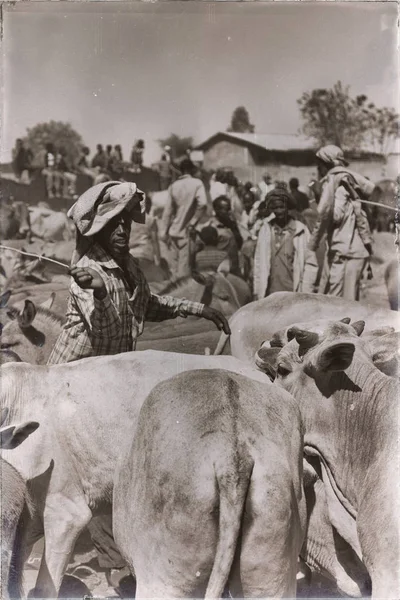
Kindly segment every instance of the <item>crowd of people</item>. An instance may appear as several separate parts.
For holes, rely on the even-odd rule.
[[[134,144],[132,148],[129,161],[124,160],[121,145],[106,144],[105,149],[102,144],[97,144],[95,153],[90,160],[91,151],[87,146],[83,146],[73,161],[63,146],[49,141],[35,154],[23,140],[18,138],[13,150],[12,165],[15,178],[19,182],[29,184],[35,172],[41,172],[45,178],[47,195],[50,200],[56,197],[75,197],[77,176],[81,174],[88,176],[92,185],[110,180],[119,180],[125,170],[134,173],[140,173],[143,166],[143,154],[145,150],[145,141],[139,138]],[[165,147],[161,158],[159,172],[163,190],[171,183],[173,169],[171,165],[170,148]]]
[[[206,185],[201,179],[198,168],[188,159],[182,160],[179,177],[169,186],[166,204],[158,225],[152,221],[152,239],[158,237],[157,247],[164,248],[171,268],[172,278],[178,279],[189,275],[194,270],[208,270],[228,272],[245,279],[252,288],[254,300],[278,291],[318,292],[358,300],[362,279],[370,277],[371,234],[366,213],[360,202],[371,194],[374,184],[363,176],[350,170],[341,149],[332,145],[323,148],[315,155],[320,181],[313,181],[302,191],[298,178],[291,178],[289,182],[275,181],[266,173],[258,184],[238,182],[232,171],[217,170]]]
[[[371,253],[371,233],[360,200],[371,193],[374,184],[348,168],[341,149],[335,146],[326,146],[317,153],[316,160],[320,181],[309,187],[309,196],[301,191],[298,180],[293,178],[288,185],[280,181],[273,183],[267,173],[257,185],[250,183],[240,184],[231,172],[218,171],[212,176],[207,190],[195,164],[187,157],[180,164],[180,174],[168,187],[167,201],[160,219],[154,216],[150,199],[133,183],[103,182],[88,189],[70,209],[69,214],[76,228],[76,245],[70,272],[72,278],[66,323],[51,353],[48,365],[69,362],[86,357],[113,354],[134,350],[137,338],[142,333],[145,321],[160,321],[180,316],[192,315],[209,320],[226,333],[230,332],[228,321],[220,312],[200,303],[151,293],[139,261],[131,256],[160,263],[164,250],[174,278],[189,276],[195,271],[212,271],[235,274],[252,284],[254,298],[259,299],[278,291],[319,291],[350,299],[358,299],[360,283]],[[94,518],[88,527],[99,555],[99,563],[106,569],[109,586],[118,587],[125,565],[112,538],[111,518]]]
[[[159,265],[163,257],[168,261],[172,280],[187,276],[194,270],[220,270],[242,277],[250,284],[254,298],[258,299],[277,291],[299,291],[327,293],[358,300],[361,280],[370,273],[368,268],[371,251],[371,236],[367,218],[360,201],[371,193],[374,186],[369,180],[349,169],[341,149],[331,145],[321,149],[316,156],[319,179],[302,188],[298,179],[293,177],[288,182],[275,180],[267,172],[258,183],[238,181],[233,171],[222,169],[206,174],[186,156],[178,163],[173,160],[170,147],[166,146],[157,167],[161,190],[168,191],[162,216],[157,220],[151,208],[151,197],[147,202],[147,225],[132,227],[131,248],[134,255]],[[133,146],[129,163],[125,162],[120,145],[98,145],[91,161],[89,148],[83,147],[74,165],[70,164],[65,149],[48,142],[36,157],[20,138],[16,143],[13,164],[16,177],[21,179],[36,165],[45,177],[48,200],[61,195],[77,199],[76,184],[78,173],[89,176],[91,185],[123,180],[123,171],[139,172],[143,165],[144,140],[139,139]]]

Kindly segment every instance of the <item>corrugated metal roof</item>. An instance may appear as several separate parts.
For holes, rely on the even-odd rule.
[[[240,140],[249,144],[257,146],[266,150],[284,151],[297,150],[314,150],[316,147],[316,143],[308,138],[307,137],[294,134],[271,134],[222,132],[222,131],[213,135],[196,147],[201,148],[205,146],[214,138],[220,135],[233,140]]]

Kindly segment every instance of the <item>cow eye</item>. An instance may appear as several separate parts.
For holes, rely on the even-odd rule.
[[[290,370],[283,366],[284,365],[279,364],[277,368],[277,374],[282,377],[285,377],[290,374]]]

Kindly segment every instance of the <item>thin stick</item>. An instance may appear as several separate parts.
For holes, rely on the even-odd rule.
[[[60,266],[68,270],[69,270],[69,266],[56,260],[38,254],[25,252],[12,247],[5,246],[0,244],[0,249],[10,250],[25,256],[27,256],[39,259],[39,261],[45,260],[46,261],[51,262]]]
[[[371,205],[376,206],[395,212],[397,212],[399,209],[380,203],[367,200],[360,199],[360,202],[363,203]]]

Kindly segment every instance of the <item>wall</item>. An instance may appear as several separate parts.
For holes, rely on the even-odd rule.
[[[240,179],[245,178],[247,172],[253,161],[247,147],[236,144],[226,141],[220,141],[215,144],[205,151],[204,152],[204,161],[203,165],[206,170],[230,167],[235,171],[236,176],[240,178]]]
[[[204,152],[204,166],[206,170],[231,167],[237,178],[243,181],[251,181],[255,183],[261,180],[264,173],[268,173],[273,180],[282,180],[287,181],[293,177],[298,178],[301,186],[305,186],[313,179],[317,178],[317,170],[310,158],[310,153],[302,151],[287,153],[287,162],[291,164],[285,164],[285,152],[279,152],[279,159],[276,153],[268,152],[262,162],[246,148],[228,141],[219,141]],[[396,157],[389,157],[389,164],[385,167],[383,159],[373,157],[366,159],[354,158],[350,164],[350,168],[360,173],[374,181],[378,181],[385,177],[395,178],[396,172]]]
[[[399,154],[392,154],[390,155],[389,155],[386,167],[386,175],[388,178],[395,179],[400,175],[400,158]]]

